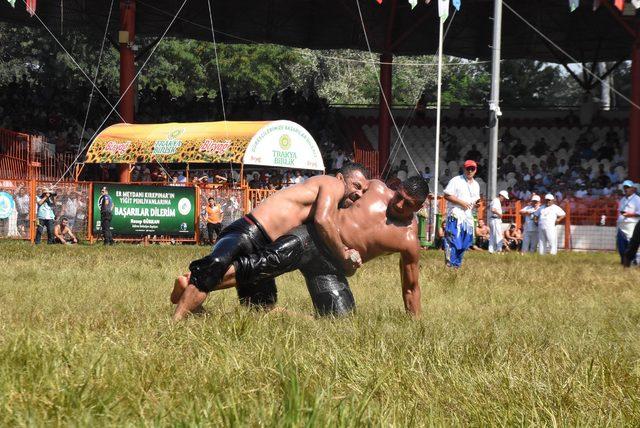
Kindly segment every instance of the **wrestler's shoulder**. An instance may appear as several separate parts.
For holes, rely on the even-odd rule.
[[[390,190],[389,189],[383,181],[376,179],[370,179],[368,183],[368,191],[373,191],[384,192],[388,190]]]

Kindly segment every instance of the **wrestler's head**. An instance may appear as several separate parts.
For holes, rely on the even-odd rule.
[[[345,192],[343,197],[339,204],[340,208],[347,208],[353,204],[353,202],[362,197],[363,193],[367,191],[370,177],[369,170],[364,165],[357,163],[350,163],[343,166],[335,176],[344,183],[345,188]]]
[[[387,212],[389,217],[398,220],[409,221],[413,219],[414,213],[420,210],[429,194],[429,187],[427,182],[422,178],[418,176],[414,176],[407,179],[398,187],[389,203]]]

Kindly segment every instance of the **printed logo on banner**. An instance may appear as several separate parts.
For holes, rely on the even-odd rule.
[[[131,141],[122,142],[110,141],[106,143],[104,150],[114,155],[122,155],[126,153],[131,144]]]
[[[223,155],[229,148],[233,144],[230,140],[219,141],[215,141],[210,139],[205,139],[199,148],[199,152],[202,152],[210,154]]]
[[[185,215],[189,214],[191,210],[191,203],[189,199],[187,198],[181,198],[178,204],[178,210],[180,214]]]
[[[15,204],[12,195],[6,192],[0,192],[0,219],[5,219],[9,218],[11,214],[14,209]]]
[[[182,232],[186,232],[188,229],[187,223],[183,222],[184,223],[181,223],[180,227],[180,231]]]
[[[280,137],[279,142],[280,148],[285,151],[290,149],[291,145],[291,139],[288,134],[284,134]]]
[[[174,130],[168,133],[166,140],[156,140],[154,144],[153,151],[152,153],[155,155],[171,155],[176,153],[178,149],[182,146],[182,141],[178,139],[186,130],[183,128]]]

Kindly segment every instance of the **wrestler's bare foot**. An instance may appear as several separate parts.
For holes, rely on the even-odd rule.
[[[189,280],[190,273],[186,273],[188,274],[181,275],[177,277],[174,283],[174,287],[172,291],[170,296],[170,300],[172,304],[178,304],[180,298],[184,292],[187,287]]]
[[[202,310],[201,306],[207,297],[207,293],[200,291],[192,284],[188,284],[179,300],[173,318],[174,321],[180,321],[190,314]]]

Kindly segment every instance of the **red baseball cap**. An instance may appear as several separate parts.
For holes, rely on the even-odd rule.
[[[473,160],[466,160],[464,163],[464,168],[470,167],[474,167],[477,168],[477,163]]]

